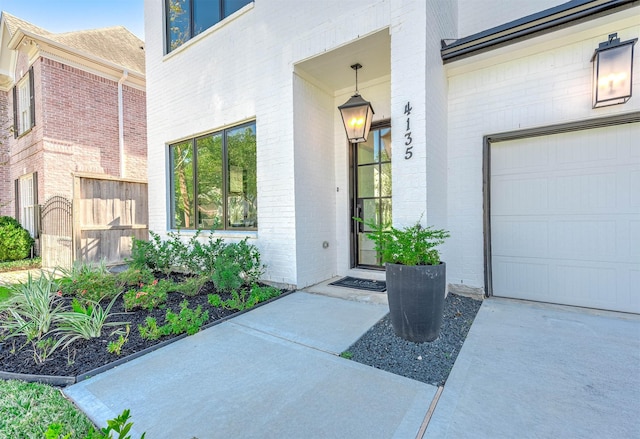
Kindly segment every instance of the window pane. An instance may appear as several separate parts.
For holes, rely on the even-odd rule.
[[[221,133],[203,138],[197,139],[196,143],[197,151],[197,173],[198,195],[198,209],[199,217],[198,228],[205,229],[219,228],[223,226],[223,194],[222,137]]]
[[[19,180],[20,196],[20,218],[18,218],[22,226],[29,232],[32,237],[35,236],[35,229],[34,202],[35,198],[34,191],[34,185],[33,174],[23,177]]]
[[[392,196],[391,184],[392,186],[392,172],[391,163],[383,163],[380,167],[379,189],[376,193],[376,195],[385,196]]]
[[[13,103],[17,106],[18,121],[17,119],[18,128],[18,134],[21,134],[31,128],[30,90],[29,75],[28,73],[19,81],[17,88],[17,102]]]
[[[228,193],[227,204],[227,226],[233,228],[257,228],[257,193],[256,170],[256,136],[255,123],[228,130],[226,134],[228,161],[228,168],[227,189]]]
[[[380,146],[379,148],[380,154],[380,161],[384,162],[391,160],[391,129],[389,128],[378,130]]]
[[[172,228],[194,228],[194,214],[193,167],[193,152],[192,143],[190,141],[170,146],[170,151],[172,166],[171,178],[173,189],[172,205],[174,214],[172,221]]]
[[[358,167],[358,190],[357,197],[360,198],[379,196],[378,187],[378,183],[379,165],[367,165]]]
[[[226,17],[230,15],[234,12],[240,9],[244,6],[250,3],[251,3],[252,0],[224,0],[224,17]]]
[[[190,4],[189,0],[167,0],[168,9],[167,14],[168,37],[169,43],[168,52],[169,52],[182,45],[191,38],[190,23]]]
[[[371,134],[366,142],[362,142],[357,144],[357,164],[365,164],[372,163],[376,162],[378,158],[377,155],[374,155],[374,144],[373,140],[374,136],[372,132]]]
[[[194,0],[193,4],[194,10],[194,29],[193,36],[197,35],[215,24],[221,20],[220,13],[220,0]]]

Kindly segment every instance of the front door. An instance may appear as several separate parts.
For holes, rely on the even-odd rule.
[[[391,129],[388,123],[372,127],[367,141],[352,145],[353,169],[352,177],[353,185],[353,198],[352,215],[363,219],[367,223],[373,222],[377,224],[391,224],[392,216],[391,148]],[[379,269],[384,268],[374,248],[373,242],[366,237],[371,230],[367,225],[353,221],[352,230],[352,266],[357,267]]]

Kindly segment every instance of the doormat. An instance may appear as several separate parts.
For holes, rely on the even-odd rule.
[[[337,281],[329,283],[329,285],[358,289],[377,292],[382,292],[386,291],[386,282],[366,279],[362,279],[350,277],[347,276]]]

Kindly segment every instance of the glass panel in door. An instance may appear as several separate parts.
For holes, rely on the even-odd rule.
[[[367,142],[354,144],[354,216],[363,218],[366,224],[354,222],[354,265],[358,267],[371,268],[382,268],[382,263],[374,248],[373,242],[366,237],[371,231],[370,223],[379,224],[391,224],[391,199],[392,195],[391,178],[391,129],[387,127],[371,129]]]

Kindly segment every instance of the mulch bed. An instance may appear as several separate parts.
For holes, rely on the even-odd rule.
[[[180,310],[180,304],[184,299],[188,300],[190,310],[200,305],[203,311],[209,311],[209,320],[204,324],[207,325],[231,315],[239,311],[213,307],[208,303],[207,296],[217,292],[211,282],[207,282],[201,289],[198,295],[190,296],[175,292],[169,293],[167,302],[160,308],[149,311],[139,309],[123,314],[116,313],[124,313],[124,303],[120,295],[110,312],[116,314],[109,317],[108,321],[130,322],[130,331],[127,342],[123,345],[120,356],[107,352],[107,344],[118,339],[117,335],[109,336],[115,328],[109,327],[103,329],[101,337],[89,340],[76,340],[66,349],[59,348],[41,364],[34,362],[33,353],[29,345],[12,353],[14,347],[21,347],[27,340],[23,337],[15,337],[0,342],[0,371],[24,374],[60,376],[79,376],[93,370],[178,336],[174,335],[164,336],[157,340],[146,340],[141,338],[138,328],[148,316],[155,317],[159,326],[165,323],[165,316],[168,308],[177,314]],[[223,300],[230,298],[230,294],[219,294]],[[63,297],[62,300],[70,304],[71,298]]]

